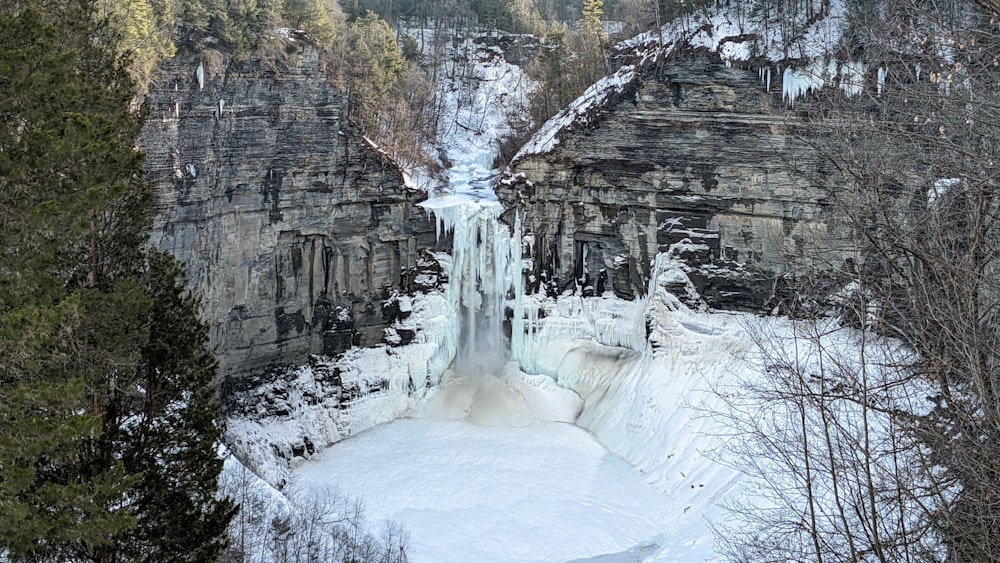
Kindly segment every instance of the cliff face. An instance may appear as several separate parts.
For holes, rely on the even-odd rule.
[[[211,335],[226,377],[240,376],[276,365],[305,363],[309,353],[335,354],[353,345],[368,346],[383,342],[383,330],[399,312],[384,303],[393,291],[411,289],[423,248],[434,247],[434,225],[416,205],[424,196],[406,189],[400,170],[347,123],[342,95],[327,82],[316,52],[306,48],[282,61],[254,59],[236,62],[215,51],[177,57],[166,66],[149,95],[150,117],[141,139],[150,177],[155,183],[156,215],[152,244],[186,263],[190,284],[203,295],[203,315],[211,324]]]
[[[840,268],[851,254],[851,232],[832,214],[832,194],[818,186],[817,179],[827,174],[822,157],[810,144],[820,140],[817,127],[784,109],[780,92],[767,93],[757,72],[727,67],[715,54],[686,51],[644,69],[640,78],[582,120],[561,126],[557,143],[517,156],[497,190],[502,201],[520,211],[525,232],[533,236],[535,279],[550,280],[557,291],[579,284],[588,292],[614,291],[627,299],[646,292],[652,257],[669,250],[688,265],[688,277],[706,302],[720,308],[756,308],[771,300],[779,279]]]

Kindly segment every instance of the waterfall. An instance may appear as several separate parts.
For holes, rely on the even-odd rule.
[[[520,241],[513,237],[510,228],[499,220],[503,207],[496,200],[463,198],[436,198],[423,204],[436,216],[439,237],[451,232],[453,243],[447,295],[453,316],[454,341],[458,344],[453,368],[466,375],[499,374],[509,355],[509,348],[503,331],[508,294],[521,285],[520,260]]]
[[[461,33],[436,27],[423,29],[415,27],[401,30],[422,44],[428,59],[439,63],[436,99],[439,110],[437,145],[447,176],[447,186],[434,186],[429,190],[431,197],[420,205],[435,215],[439,239],[450,233],[453,241],[450,264],[442,264],[449,275],[447,294],[454,352],[453,370],[467,376],[499,375],[510,354],[504,326],[510,292],[521,285],[520,237],[499,218],[504,210],[491,187],[499,171],[493,166],[501,140],[513,133],[511,125],[527,114],[528,96],[537,86],[517,65],[500,56],[495,42],[484,41],[481,32]],[[448,42],[433,41],[442,33],[447,34]]]

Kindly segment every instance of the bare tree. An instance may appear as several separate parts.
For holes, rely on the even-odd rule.
[[[346,495],[335,489],[317,490],[300,490],[293,484],[283,493],[271,489],[242,465],[236,472],[229,472],[224,483],[224,491],[240,503],[241,510],[229,528],[230,545],[219,561],[231,563],[323,563],[333,561],[344,563],[406,563],[409,534],[400,524],[390,521],[385,522],[379,530],[372,530],[366,518],[364,506],[360,499]]]
[[[734,406],[756,419],[744,424],[743,452],[761,479],[769,508],[750,513],[749,529],[727,536],[732,552],[742,559],[772,559],[767,550],[781,550],[782,537],[803,557],[831,561],[1000,561],[1000,231],[1000,195],[996,165],[1000,148],[1000,94],[997,90],[1000,36],[996,17],[969,0],[934,3],[921,0],[888,0],[858,7],[842,57],[866,62],[867,93],[850,97],[832,87],[815,96],[808,111],[826,135],[816,146],[839,173],[816,181],[836,194],[838,208],[852,225],[860,244],[852,296],[841,309],[837,331],[849,331],[854,342],[848,347],[826,344],[828,324],[812,321],[791,347],[766,338],[759,343],[768,378],[751,390],[752,401]],[[764,413],[782,413],[781,425]],[[812,350],[804,363],[802,346]]]

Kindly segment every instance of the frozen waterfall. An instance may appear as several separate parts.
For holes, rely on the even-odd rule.
[[[520,270],[512,266],[520,262],[511,255],[520,253],[520,242],[513,239],[510,229],[498,219],[503,207],[495,200],[453,196],[430,199],[423,204],[436,216],[439,237],[452,233],[452,255],[447,293],[449,306],[455,318],[453,325],[457,347],[454,367],[458,372],[468,375],[499,374],[507,359],[508,351],[503,325],[508,294],[520,281]]]

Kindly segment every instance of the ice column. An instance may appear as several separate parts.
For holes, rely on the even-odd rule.
[[[481,200],[477,201],[464,201],[444,207],[430,207],[438,222],[438,234],[451,232],[453,237],[452,258],[448,287],[448,300],[452,310],[457,347],[454,368],[467,375],[499,374],[508,356],[508,348],[503,329],[508,294],[520,281],[519,261],[512,260],[512,247],[516,246],[520,255],[520,242],[512,243],[510,229],[498,219],[503,207],[497,201]]]

